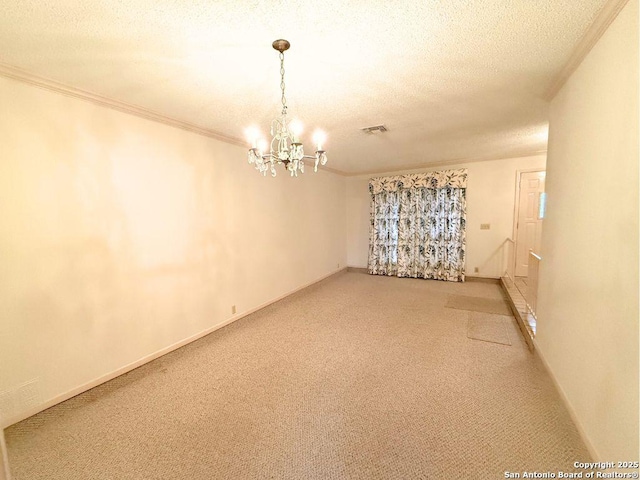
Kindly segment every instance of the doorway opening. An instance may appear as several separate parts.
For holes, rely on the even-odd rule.
[[[542,260],[541,251],[541,240],[542,226],[545,215],[546,207],[545,181],[546,175],[546,170],[537,170],[533,171],[520,171],[518,179],[516,197],[514,231],[514,284],[525,299],[528,311],[527,321],[534,336],[536,329],[536,315],[538,284],[538,271],[539,265]]]

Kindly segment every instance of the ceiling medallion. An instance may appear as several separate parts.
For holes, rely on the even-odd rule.
[[[304,172],[304,159],[315,159],[314,171],[317,172],[318,165],[325,165],[327,161],[326,153],[322,148],[325,138],[324,132],[318,131],[314,133],[313,140],[317,147],[315,155],[305,155],[300,138],[302,131],[302,123],[295,121],[289,121],[287,117],[287,106],[285,94],[284,67],[284,52],[290,48],[290,43],[286,40],[280,39],[273,42],[272,47],[280,53],[281,96],[282,108],[280,116],[273,120],[270,131],[272,137],[269,152],[264,153],[268,146],[266,140],[260,138],[260,132],[256,129],[250,129],[246,132],[252,147],[248,151],[248,164],[254,164],[256,169],[265,176],[268,170],[272,176],[276,176],[275,164],[283,164],[292,177]]]

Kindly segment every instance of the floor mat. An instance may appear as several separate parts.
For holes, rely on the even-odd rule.
[[[467,338],[506,345],[511,345],[511,341],[509,335],[506,322],[510,321],[512,317],[478,312],[470,312],[467,327]]]
[[[497,299],[474,297],[458,295],[450,295],[445,306],[445,307],[450,308],[495,314],[500,315],[511,315],[511,311],[505,301],[501,299]]]

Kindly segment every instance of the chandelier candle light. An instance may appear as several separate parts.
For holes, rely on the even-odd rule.
[[[281,96],[282,108],[281,115],[273,120],[270,131],[272,138],[269,153],[263,153],[267,147],[266,141],[260,138],[260,132],[255,128],[248,129],[247,133],[251,146],[248,152],[248,164],[255,164],[255,168],[266,177],[266,172],[270,170],[272,177],[276,176],[275,164],[283,164],[292,177],[304,172],[304,159],[315,159],[314,171],[317,172],[318,165],[325,165],[327,161],[326,153],[322,148],[325,138],[324,132],[319,131],[315,132],[313,139],[317,149],[314,156],[304,154],[304,150],[300,138],[302,131],[302,124],[294,120],[290,122],[287,117],[287,107],[285,94],[284,69],[284,52],[290,48],[290,43],[286,40],[280,39],[273,42],[272,47],[279,52],[281,68],[280,69],[282,98]]]

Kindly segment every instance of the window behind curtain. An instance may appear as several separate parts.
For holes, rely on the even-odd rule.
[[[369,186],[371,194],[371,216],[368,272],[374,274],[456,281],[464,281],[465,260],[466,184],[467,173],[466,169],[371,179]]]

